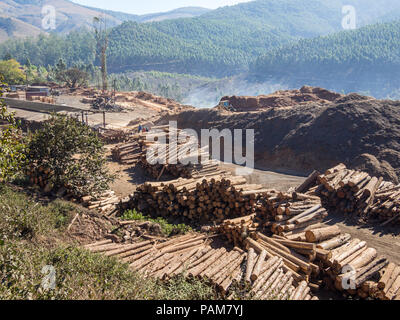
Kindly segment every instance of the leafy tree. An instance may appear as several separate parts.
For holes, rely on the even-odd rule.
[[[10,60],[14,58],[12,56],[9,52],[5,54],[3,58],[3,60]]]
[[[0,181],[9,181],[20,171],[24,164],[26,146],[18,123],[13,114],[8,112],[5,104],[0,100]],[[0,97],[2,96],[3,92],[0,87]]]
[[[0,61],[0,75],[4,80],[7,84],[20,84],[24,83],[25,77],[25,75],[20,64],[15,60],[11,59],[12,60],[8,60]]]
[[[67,70],[59,71],[57,72],[56,79],[61,82],[65,83],[68,87],[73,88],[75,88],[87,84],[89,77],[88,73],[84,71],[74,67]]]
[[[29,144],[28,163],[35,168],[44,168],[51,172],[50,182],[54,188],[67,187],[74,195],[79,196],[96,193],[108,189],[108,185],[115,178],[107,171],[103,145],[96,132],[89,127],[76,120],[65,115],[53,115],[49,120],[45,122],[42,128],[34,133],[30,138]]]

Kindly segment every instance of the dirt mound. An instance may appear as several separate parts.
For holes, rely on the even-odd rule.
[[[216,108],[181,112],[178,117],[178,127],[183,128],[192,128],[198,130],[203,128],[230,129],[255,129],[255,160],[257,168],[284,172],[292,174],[309,174],[314,168],[323,171],[341,162],[345,163],[348,167],[366,170],[371,174],[381,175],[397,183],[400,172],[400,105],[400,101],[380,100],[355,94],[351,94],[344,96],[330,93],[322,88],[317,90],[320,97],[332,99],[337,95],[337,99],[331,102],[322,103],[318,102],[302,103],[290,108],[270,108],[256,112],[223,112]],[[312,91],[315,96],[314,89],[306,87],[298,91]]]
[[[298,90],[292,90],[278,91],[269,95],[261,95],[256,97],[244,96],[226,96],[221,99],[220,104],[221,105],[228,103],[234,110],[239,112],[248,111],[252,111],[270,108],[286,107],[290,107],[312,103],[326,104],[344,96],[321,88],[305,86]]]

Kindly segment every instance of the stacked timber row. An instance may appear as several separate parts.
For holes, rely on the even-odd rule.
[[[107,144],[120,143],[127,141],[130,137],[130,133],[122,130],[109,129],[99,128],[99,129],[98,133],[100,138]]]
[[[305,235],[306,231],[316,229],[323,226],[322,222],[328,215],[327,211],[322,206],[320,198],[315,196],[307,195],[297,192],[290,193],[273,192],[269,192],[261,199],[262,203],[261,210],[266,218],[263,222],[263,227],[270,228],[273,233],[291,240],[305,241]]]
[[[134,138],[131,142],[118,145],[111,150],[113,160],[126,165],[134,165],[141,161],[142,155],[142,153],[143,155],[142,148]]]
[[[382,270],[380,279],[377,283],[370,281],[365,282],[363,287],[364,291],[368,290],[368,294],[373,297],[383,300],[400,300],[400,266],[398,266],[393,263],[389,263],[387,267],[383,270]]]
[[[325,274],[325,284],[329,287],[333,287],[350,295],[357,295],[362,298],[381,298],[373,288],[378,288],[378,282],[380,278],[380,274],[388,264],[387,258],[379,256],[376,249],[368,247],[367,243],[358,239],[354,239],[348,234],[341,234],[337,236],[318,243],[316,248],[329,251],[329,255],[321,258]],[[318,236],[317,232],[310,232],[307,236],[309,241],[314,240],[314,237]]]
[[[288,240],[282,237],[278,237],[274,238],[268,237],[262,233],[258,232],[252,234],[250,238],[246,238],[245,242],[248,248],[253,248],[256,252],[264,254],[270,257],[275,256],[282,260],[285,271],[290,271],[292,275],[297,282],[305,281],[308,283],[312,275],[316,276],[320,273],[320,269],[318,265],[314,263],[317,256],[317,252],[315,244]]]
[[[31,185],[36,186],[42,189],[46,193],[50,193],[53,189],[53,185],[50,180],[53,174],[51,170],[51,169],[40,166],[40,167],[36,168],[33,166],[31,166],[26,170],[26,174],[29,179]]]
[[[219,175],[196,179],[180,179],[166,183],[154,183],[144,184],[138,187],[135,193],[127,200],[121,203],[120,208],[123,211],[127,209],[136,209],[146,214],[168,217],[175,216],[185,217],[191,221],[202,223],[214,223],[218,224],[229,218],[235,218],[255,213],[259,207],[259,200],[267,190],[263,189],[261,185],[252,185],[246,184],[246,178],[239,176],[232,176]]]
[[[362,217],[369,218],[376,218],[382,221],[384,225],[390,223],[399,222],[400,204],[400,186],[376,177],[371,177],[368,173],[354,170],[347,169],[343,163],[326,171],[325,174],[320,175],[313,173],[307,180],[311,183],[301,191],[308,190],[308,194],[319,195],[327,205],[335,210],[351,214],[356,214]]]
[[[178,178],[178,177],[187,178],[193,178],[197,176],[208,174],[218,174],[219,170],[219,161],[210,161],[209,151],[208,146],[201,148],[196,144],[190,146],[196,148],[194,155],[190,153],[187,144],[190,141],[184,141],[178,138],[181,132],[181,129],[174,129],[170,133],[170,126],[160,126],[158,127],[153,127],[151,131],[139,137],[139,143],[143,149],[143,155],[141,158],[141,164],[148,174],[153,178],[159,180],[163,174]],[[171,140],[173,135],[174,141]]]
[[[297,283],[294,279],[291,271],[286,269],[281,258],[262,252],[258,254],[251,247],[247,253],[236,247],[232,250],[212,245],[211,240],[214,236],[194,234],[188,234],[163,242],[158,242],[150,240],[131,244],[118,244],[107,240],[85,246],[90,251],[118,258],[129,265],[132,270],[141,272],[147,276],[165,280],[181,274],[194,278],[201,278],[214,286],[225,296],[233,296],[232,288],[246,288],[246,293],[258,299],[282,299],[305,300],[317,299],[312,297],[306,282]]]
[[[112,149],[112,155],[114,160],[123,164],[132,165],[140,163],[148,175],[153,178],[159,180],[164,174],[176,178],[196,178],[208,175],[215,175],[221,173],[219,161],[210,160],[208,147],[197,150],[195,155],[190,154],[188,148],[182,148],[185,142],[177,142],[174,148],[174,157],[173,152],[170,148],[173,144],[170,144],[170,138],[169,126],[161,126],[157,127],[153,127],[150,132],[135,134],[128,143],[119,145]],[[176,130],[174,136],[179,136],[180,130]],[[157,150],[151,152],[148,150]]]
[[[99,212],[107,215],[115,211],[117,207],[117,206],[120,202],[120,198],[115,195],[114,191],[109,190],[104,192],[97,196],[85,196],[81,198],[81,201],[84,206],[88,207],[88,209],[92,210],[96,210]]]

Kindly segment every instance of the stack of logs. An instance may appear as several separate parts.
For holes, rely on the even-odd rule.
[[[31,166],[26,170],[26,174],[29,179],[31,185],[40,187],[40,188],[44,190],[45,193],[48,193],[52,191],[53,187],[52,182],[51,184],[50,180],[52,176],[52,173],[50,169],[41,166],[37,168],[33,167],[35,166]]]
[[[119,143],[124,142],[128,140],[130,135],[129,132],[126,132],[122,130],[109,129],[99,128],[99,129],[98,133],[100,138],[107,144]]]
[[[377,282],[380,276],[380,271],[382,271],[388,263],[387,259],[382,256],[378,256],[376,249],[368,247],[366,242],[359,239],[354,239],[348,234],[340,234],[337,236],[326,240],[317,244],[317,247],[323,250],[327,250],[331,253],[321,260],[323,264],[325,277],[324,282],[329,287],[333,287],[350,295],[357,295],[364,299],[369,297],[378,298],[372,288],[377,287]]]
[[[139,271],[149,276],[165,280],[181,274],[194,278],[201,278],[216,287],[223,296],[230,298],[235,298],[236,292],[232,289],[239,288],[245,291],[244,297],[250,297],[258,299],[270,299],[313,300],[318,298],[311,296],[310,289],[305,281],[298,282],[294,280],[292,272],[285,267],[282,259],[265,251],[258,253],[251,247],[246,254],[242,249],[236,247],[231,250],[211,243],[213,236],[194,234],[188,234],[162,242],[157,242],[153,240],[149,240],[132,244],[117,244],[107,240],[88,245],[84,247],[90,251],[118,258],[129,265],[132,270]]]
[[[320,228],[324,226],[322,222],[328,215],[327,211],[322,207],[320,199],[314,196],[306,195],[296,192],[291,193],[293,194],[278,192],[269,192],[262,200],[262,211],[267,217],[263,224],[264,227],[270,227],[272,232],[277,235],[282,236],[290,240],[306,241],[306,231]]]
[[[254,213],[259,209],[259,199],[267,190],[263,190],[261,185],[252,185],[246,184],[246,178],[239,176],[224,176],[219,175],[198,179],[180,179],[167,183],[158,183],[144,184],[138,187],[135,193],[127,200],[121,203],[121,211],[134,208],[146,214],[168,217],[173,216],[187,217],[190,221],[204,223],[210,222],[218,224],[228,218],[234,218],[243,216]]]
[[[284,264],[293,274],[296,281],[313,281],[309,285],[317,290],[323,283],[329,288],[336,289],[346,294],[363,298],[393,299],[400,298],[400,267],[392,269],[392,265],[379,282],[381,274],[388,263],[387,259],[378,255],[374,248],[368,248],[366,242],[358,239],[352,239],[350,235],[341,233],[340,229],[335,225],[331,226],[322,222],[328,214],[315,197],[296,192],[289,194],[270,191],[265,193],[262,199],[267,210],[236,219],[225,220],[217,229],[236,245],[245,245],[252,248],[258,252],[266,251],[281,258]],[[266,227],[273,234],[272,239],[259,231]]]
[[[132,142],[121,144],[115,147],[111,150],[113,160],[125,165],[134,165],[141,161],[142,155],[143,155],[142,148],[137,141],[133,140]]]
[[[272,238],[267,236],[260,232],[256,232],[245,240],[247,247],[252,248],[259,253],[267,252],[265,253],[269,256],[277,256],[282,260],[285,268],[292,273],[295,280],[299,282],[304,281],[309,282],[311,275],[317,276],[320,272],[320,269],[318,265],[314,264],[317,256],[317,252],[315,244],[303,242],[293,241],[280,237]]]
[[[104,214],[108,215],[114,212],[118,205],[120,201],[120,198],[115,195],[114,191],[109,190],[104,192],[97,196],[85,196],[81,198],[81,201],[84,206],[88,207],[88,209],[92,210],[96,210],[101,213]]]
[[[193,163],[191,156],[185,148],[181,148],[183,142],[177,143],[176,159],[175,163],[168,163],[170,154],[169,145],[169,126],[153,127],[150,132],[136,134],[131,138],[129,142],[116,146],[112,151],[113,159],[123,164],[132,165],[140,163],[148,175],[153,178],[159,180],[162,175],[168,175],[177,178],[193,178],[210,175],[215,175],[222,172],[219,168],[219,162],[215,161],[209,160],[209,154],[208,147],[198,150],[195,163]],[[160,150],[161,154],[151,154],[147,152],[150,148],[153,150]],[[179,135],[180,130],[177,130],[176,135]]]
[[[321,196],[324,202],[330,207],[337,211],[359,215],[360,217],[369,218],[376,218],[382,221],[384,225],[398,221],[400,216],[400,186],[383,180],[382,178],[372,177],[367,173],[354,170],[347,169],[343,163],[337,166],[328,170],[322,175],[316,175],[313,173],[308,180],[314,180],[313,183],[306,187],[307,193]]]

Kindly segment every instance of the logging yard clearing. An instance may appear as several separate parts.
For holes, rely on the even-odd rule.
[[[141,279],[151,287],[156,283],[162,286],[148,297],[165,297],[176,286],[181,294],[167,298],[247,299],[314,300],[339,298],[393,300],[400,300],[400,252],[399,247],[400,187],[393,169],[389,173],[366,166],[360,169],[336,160],[334,165],[299,176],[257,169],[248,176],[235,175],[238,166],[211,159],[207,148],[199,148],[198,157],[204,160],[196,164],[156,163],[163,154],[147,156],[149,148],[165,143],[165,154],[170,153],[169,136],[182,130],[165,124],[169,121],[193,113],[192,108],[158,100],[161,98],[137,93],[119,98],[125,103],[135,103],[144,98],[142,105],[133,110],[111,113],[110,119],[124,119],[100,130],[98,123],[87,123],[97,130],[106,147],[107,166],[117,177],[108,190],[100,194],[74,197],[65,190],[52,190],[49,186],[50,173],[44,170],[26,172],[33,187],[17,190],[29,194],[41,206],[54,206],[55,202],[62,201],[51,223],[58,232],[44,236],[43,229],[32,222],[23,232],[31,233],[35,241],[50,242],[49,237],[53,237],[66,244],[75,246],[88,257],[96,257],[98,264],[104,263],[118,269],[128,280],[123,286],[124,292],[113,292],[105,298],[147,298],[134,296],[128,282],[133,281],[137,286]],[[151,128],[149,132],[138,132],[137,126],[144,123]],[[227,120],[243,117],[244,113],[230,113]],[[342,95],[322,102],[327,105],[336,99],[351,99]],[[161,135],[167,137],[164,142],[147,138]],[[275,112],[293,112],[287,105]],[[303,104],[299,107],[311,110],[313,106]],[[208,115],[210,110],[197,112]],[[99,98],[85,98],[93,102]],[[212,110],[226,114],[226,110]],[[85,297],[93,298],[89,291]],[[294,156],[286,150],[288,157]],[[67,204],[74,207],[63,208]]]

